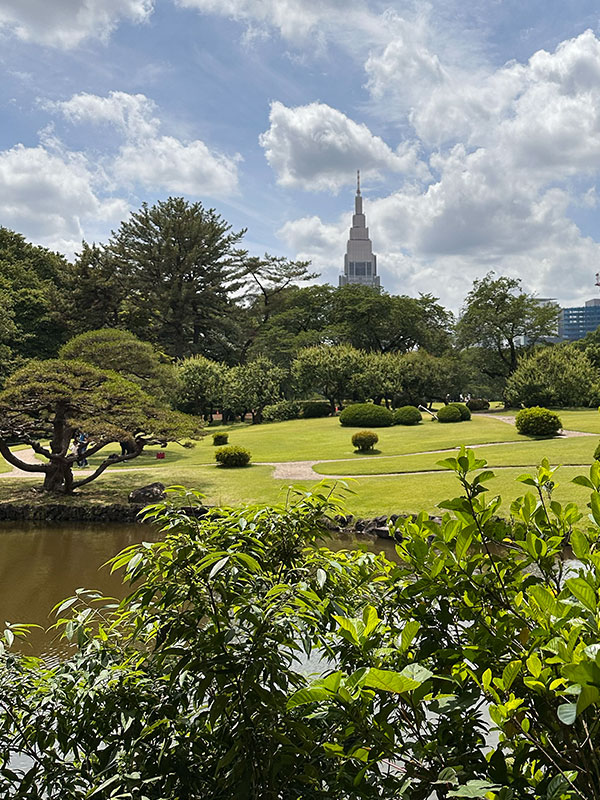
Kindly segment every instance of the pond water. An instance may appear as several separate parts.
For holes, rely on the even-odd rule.
[[[55,621],[51,611],[56,604],[73,594],[77,588],[97,589],[110,596],[122,597],[125,591],[120,574],[111,575],[108,568],[101,569],[103,564],[125,547],[143,541],[157,540],[161,534],[150,525],[132,524],[91,525],[68,523],[40,524],[20,523],[0,523],[0,628],[6,621],[32,623],[42,626],[42,630],[32,629],[23,651],[51,658],[65,652],[65,643],[59,641],[55,631],[45,631]],[[339,548],[367,547],[377,552],[383,550],[394,556],[393,544],[379,540],[375,543],[343,537],[332,542],[332,547]]]

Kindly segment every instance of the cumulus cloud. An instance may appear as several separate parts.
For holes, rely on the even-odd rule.
[[[86,93],[74,95],[69,100],[47,104],[48,108],[58,111],[73,123],[111,124],[125,139],[115,158],[105,158],[105,169],[117,185],[141,186],[146,189],[215,197],[228,197],[238,191],[238,169],[239,155],[228,156],[210,148],[202,140],[182,141],[172,136],[160,135],[161,122],[157,115],[157,108],[153,101],[144,95],[113,91],[105,97]]]
[[[70,255],[80,247],[86,223],[92,230],[97,221],[102,221],[110,225],[127,213],[128,207],[126,202],[118,198],[102,198],[98,178],[83,155],[54,153],[43,146],[31,147],[18,145],[0,153],[0,216],[4,225],[18,230],[37,242]]]
[[[84,39],[91,38],[106,39],[121,21],[128,20],[137,23],[145,21],[152,14],[154,0],[4,0],[0,6],[0,29],[4,28],[22,40],[34,42],[66,49],[78,46]]]
[[[131,94],[119,91],[112,91],[105,97],[87,93],[82,93],[72,96],[69,100],[45,103],[45,107],[51,110],[60,111],[71,123],[82,123],[109,124],[114,126],[129,138],[136,139],[155,136],[160,126],[160,121],[156,116],[156,107],[153,101],[142,94]]]
[[[125,144],[121,149],[112,167],[112,173],[118,181],[133,185],[139,184],[150,190],[160,187],[170,193],[224,197],[234,195],[238,189],[237,157],[232,158],[210,150],[204,142],[196,140],[186,144],[171,136],[161,136],[137,143]]]
[[[322,103],[314,103],[289,109],[279,101],[271,104],[270,119],[270,128],[259,137],[259,142],[264,149],[267,160],[276,173],[278,182],[284,186],[297,186],[305,189],[338,191],[343,185],[354,183],[355,170],[359,167],[367,177],[379,178],[383,172],[390,171],[412,176],[419,174],[423,176],[427,171],[418,160],[416,148],[408,143],[394,151],[379,137],[372,134],[366,125],[357,123],[338,110]]]

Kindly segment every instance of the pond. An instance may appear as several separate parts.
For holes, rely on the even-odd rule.
[[[108,568],[101,568],[112,556],[131,544],[159,539],[160,533],[151,526],[136,524],[78,524],[72,523],[42,524],[20,523],[0,523],[0,627],[5,621],[33,623],[42,626],[43,630],[33,629],[23,651],[51,658],[65,652],[65,643],[59,641],[55,631],[45,631],[55,621],[51,612],[52,608],[79,588],[97,589],[110,596],[122,597],[125,591],[120,573],[111,575]],[[377,552],[384,550],[390,555],[395,555],[392,542],[360,540],[343,537],[330,543],[335,548],[367,547]]]

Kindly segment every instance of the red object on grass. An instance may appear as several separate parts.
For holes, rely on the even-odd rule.
[[[160,451],[156,453],[156,459],[164,459],[165,457],[165,453],[161,451]]]

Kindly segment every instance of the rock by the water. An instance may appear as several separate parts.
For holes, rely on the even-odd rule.
[[[157,502],[165,498],[165,485],[159,482],[156,482],[133,490],[128,497],[128,502],[134,504],[148,504]]]

